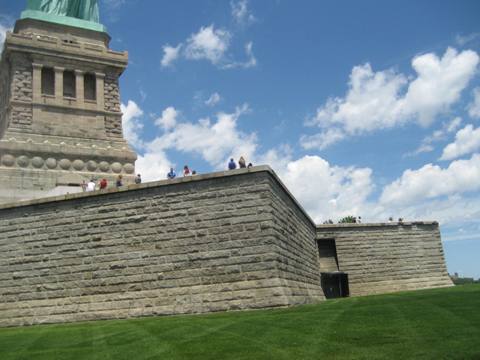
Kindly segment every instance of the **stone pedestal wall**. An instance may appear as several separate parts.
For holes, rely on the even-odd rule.
[[[288,199],[284,198],[270,169],[260,168],[199,176],[130,187],[125,191],[72,195],[0,209],[0,326],[8,326],[159,315],[195,313],[283,306],[316,301],[323,298],[315,265],[314,229],[296,209],[293,217],[283,217],[291,215]],[[297,230],[303,234],[296,238]]]
[[[335,239],[339,270],[348,273],[352,296],[452,285],[446,271],[437,223],[376,224],[316,226],[269,167],[257,167],[129,186],[118,190],[77,194],[0,206],[0,327],[145,316],[198,313],[275,307],[316,302],[324,299],[320,278],[321,269],[336,269],[335,251],[332,240],[328,245],[328,250],[321,259],[317,242]]]
[[[441,241],[438,223],[431,222],[398,223],[375,224],[354,224],[322,225],[317,228],[317,239],[335,239],[338,260],[339,270],[348,273],[351,296],[377,294],[398,291],[449,286],[453,285],[447,273]]]

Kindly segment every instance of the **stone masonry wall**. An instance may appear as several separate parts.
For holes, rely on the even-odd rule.
[[[10,123],[17,128],[30,128],[32,121],[33,115],[31,103],[33,94],[32,75],[32,67],[26,60],[19,57],[15,57],[16,61],[12,63],[12,75],[11,96],[11,100],[25,103],[25,105],[16,104],[12,106]]]
[[[272,190],[272,172],[263,168],[206,175],[132,186],[119,191],[70,195],[54,199],[33,201],[20,206],[0,208],[0,326],[7,326],[188,313],[197,313],[254,308],[283,306],[299,302],[315,301],[320,290],[312,285],[319,279],[308,272],[314,270],[314,256],[307,253],[315,250],[306,237],[314,235],[314,229],[294,210],[300,223],[292,225],[279,225],[284,219],[274,219],[277,215],[285,216],[293,214],[288,209],[274,210],[272,204],[285,206],[278,189]],[[295,240],[297,229],[303,235]],[[315,295],[309,300],[307,296],[308,291]],[[295,242],[290,245],[281,242],[291,240]],[[288,271],[299,271],[290,276]],[[284,230],[288,234],[279,236]]]
[[[114,74],[106,74],[105,79],[105,88],[104,86],[105,92],[104,96],[105,100],[105,110],[111,112],[121,112],[120,105],[120,94],[119,89],[118,76]]]
[[[0,137],[2,136],[6,129],[8,125],[8,103],[10,91],[10,82],[11,84],[10,75],[10,71],[9,66],[5,60],[1,59],[0,62]]]
[[[348,273],[351,296],[362,295],[448,286],[452,285],[445,264],[438,223],[422,223],[391,224],[364,224],[324,225],[317,227],[317,237],[320,241],[324,239],[335,239],[339,266],[339,270]]]
[[[288,192],[278,179],[271,178],[270,182],[273,190],[272,195],[274,222],[273,232],[275,236],[278,259],[278,268],[290,301],[296,304],[309,303],[314,300],[324,300],[324,295],[320,285],[320,275],[318,253],[315,237],[315,225],[305,212]]]

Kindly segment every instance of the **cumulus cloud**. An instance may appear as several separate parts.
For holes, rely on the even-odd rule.
[[[444,123],[441,129],[436,130],[430,135],[424,138],[422,142],[418,148],[414,152],[408,153],[404,155],[405,157],[417,155],[421,153],[431,152],[435,149],[433,145],[435,143],[446,139],[447,135],[455,131],[461,126],[462,120],[460,117],[455,117],[452,121]]]
[[[207,27],[203,27],[196,33],[191,35],[187,41],[185,49],[185,55],[188,59],[199,60],[204,59],[209,61],[213,64],[219,64],[224,59],[226,51],[227,51],[230,45],[231,35],[226,29],[215,29],[214,24]]]
[[[417,75],[412,79],[391,69],[375,72],[369,63],[353,67],[350,77],[349,86],[346,96],[339,98],[330,98],[324,105],[317,109],[316,115],[307,121],[307,125],[320,127],[324,135],[304,136],[303,143],[306,148],[312,148],[314,143],[320,148],[331,145],[333,141],[326,145],[327,137],[326,132],[336,128],[337,139],[395,127],[410,122],[415,121],[424,126],[428,126],[434,121],[436,116],[449,110],[452,105],[458,101],[461,94],[475,74],[479,60],[479,56],[476,52],[469,50],[459,52],[449,47],[442,58],[430,53],[415,57],[412,61],[412,66]],[[343,137],[337,134],[343,133]]]
[[[167,45],[163,46],[164,55],[161,61],[161,66],[164,67],[168,67],[172,65],[175,60],[177,60],[180,55],[180,51],[182,47],[182,44],[180,44],[175,47],[173,47],[167,44]]]
[[[212,107],[218,104],[221,100],[221,95],[216,92],[215,92],[205,101],[205,105]]]
[[[457,132],[454,142],[449,144],[444,148],[443,153],[440,160],[451,160],[457,158],[466,154],[469,154],[480,150],[480,128],[475,128],[470,124],[465,127]]]
[[[253,158],[257,147],[256,133],[245,133],[238,129],[238,121],[240,117],[250,111],[247,104],[239,107],[232,113],[221,112],[216,115],[216,120],[202,119],[196,122],[179,122],[177,118],[178,111],[172,107],[168,107],[162,112],[162,116],[154,122],[161,127],[163,133],[156,137],[152,141],[142,144],[143,154],[139,155],[136,165],[137,172],[140,172],[146,181],[164,179],[170,167],[176,165],[171,163],[168,157],[168,152],[173,150],[201,157],[215,169],[224,169],[230,157],[238,158],[243,155],[251,159]],[[135,110],[135,106],[130,104],[130,113],[139,116],[140,112]]]
[[[168,45],[163,46],[164,55],[161,61],[162,68],[171,66],[177,59],[182,58],[189,60],[205,60],[222,69],[245,68],[255,67],[257,64],[257,60],[253,52],[253,42],[247,42],[244,47],[246,56],[245,61],[239,61],[235,60],[231,53],[231,41],[234,35],[230,31],[224,28],[217,28],[213,25],[200,28],[198,32],[191,34],[189,38],[184,42],[180,43],[175,47]]]
[[[469,104],[468,109],[470,117],[475,118],[480,118],[480,87],[478,87],[473,90],[473,97],[474,97],[473,101]]]
[[[249,109],[247,105],[240,106],[232,113],[221,112],[217,114],[215,122],[208,119],[202,119],[197,122],[186,122],[178,123],[174,128],[157,138],[148,145],[149,150],[159,150],[163,151],[171,149],[200,156],[212,166],[217,169],[223,169],[229,157],[239,158],[242,155],[251,158],[257,147],[257,138],[255,133],[248,134],[243,132],[238,129],[237,123],[241,115],[248,113]]]
[[[162,111],[162,116],[155,120],[155,124],[166,130],[170,129],[175,127],[177,122],[177,118],[179,114],[177,110],[173,107],[169,107]]]
[[[121,103],[121,110],[123,114],[122,119],[122,123],[124,136],[127,141],[133,146],[140,149],[143,145],[143,141],[141,140],[140,133],[143,128],[143,124],[141,123],[140,119],[144,114],[142,109],[133,101],[129,99],[127,105]]]
[[[171,166],[173,166],[164,151],[159,150],[155,151],[146,151],[143,155],[139,155],[135,165],[136,169],[136,172],[141,174],[144,181],[157,181],[166,178],[166,174],[168,173]]]
[[[298,200],[306,209],[317,223],[329,219],[339,219],[348,215],[360,215],[364,212],[367,198],[371,193],[373,188],[372,175],[372,170],[368,168],[344,167],[333,166],[319,156],[306,156],[296,160],[290,161],[284,169],[278,169],[279,175]]]
[[[250,10],[248,6],[248,0],[242,0],[238,1],[232,1],[231,4],[231,10],[232,16],[235,22],[240,25],[247,25],[252,23],[256,20],[253,14]]]
[[[423,200],[446,196],[450,196],[480,189],[480,154],[474,154],[470,159],[453,161],[446,169],[436,165],[428,164],[417,170],[406,170],[401,177],[385,187],[380,198],[380,203],[385,205],[402,206],[425,202]]]

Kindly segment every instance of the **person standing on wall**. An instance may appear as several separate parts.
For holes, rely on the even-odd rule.
[[[116,187],[118,188],[123,186],[123,182],[122,178],[123,179],[122,175],[118,175],[116,182]]]
[[[88,182],[86,191],[88,192],[92,192],[95,191],[96,185],[94,179],[92,179]]]
[[[169,179],[173,179],[176,178],[176,174],[172,166],[170,169],[170,171],[167,175],[168,180]]]
[[[100,190],[105,190],[107,187],[108,183],[106,179],[104,177],[100,182]]]
[[[246,162],[243,156],[241,156],[238,162],[239,166],[239,168],[246,168]]]

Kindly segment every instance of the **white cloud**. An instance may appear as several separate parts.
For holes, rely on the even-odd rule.
[[[443,169],[436,165],[428,164],[417,170],[406,170],[400,178],[385,187],[380,198],[380,203],[384,205],[403,206],[421,203],[428,199],[459,194],[466,192],[475,191],[480,189],[480,154],[475,154],[468,160],[458,160],[451,163],[448,168]]]
[[[252,23],[256,20],[254,16],[248,7],[248,0],[241,0],[239,1],[232,1],[231,4],[231,10],[232,16],[235,22],[240,25],[247,25]]]
[[[297,160],[289,162],[284,169],[277,169],[281,178],[299,201],[316,222],[320,222],[330,219],[337,220],[348,215],[361,216],[366,209],[365,204],[373,188],[371,168],[341,167],[333,166],[319,156],[306,156]]]
[[[468,109],[470,117],[475,118],[480,118],[480,87],[478,87],[473,90],[473,97],[474,97],[473,101],[469,104]]]
[[[455,138],[454,142],[449,144],[444,148],[443,153],[440,160],[451,160],[459,157],[463,155],[472,153],[476,151],[480,150],[480,128],[474,129],[473,125],[469,124],[464,128],[458,131]]]
[[[419,76],[410,84],[407,93],[401,104],[406,115],[415,114],[422,125],[429,125],[439,113],[447,111],[451,105],[455,103],[460,97],[461,91],[465,88],[476,73],[476,70],[479,60],[478,54],[471,50],[467,50],[460,53],[450,47],[441,59],[434,54],[430,53],[416,57],[412,62],[412,66]]]
[[[167,44],[167,45],[163,46],[164,55],[161,61],[162,68],[163,67],[168,67],[172,65],[175,60],[177,60],[180,55],[180,51],[182,47],[182,44],[180,44],[175,47],[173,47]]]
[[[304,149],[316,149],[323,150],[329,146],[345,138],[346,137],[345,133],[341,130],[337,128],[331,128],[323,131],[323,132],[310,136],[303,135],[300,139],[300,143]]]
[[[316,139],[319,147],[327,147],[319,139],[328,139],[326,132],[335,127],[337,139],[341,139],[340,132],[347,136],[353,136],[401,125],[407,122],[416,121],[423,126],[429,126],[434,120],[437,115],[447,112],[453,104],[457,102],[461,94],[475,74],[480,57],[473,51],[467,50],[460,53],[449,47],[441,59],[432,53],[417,56],[412,61],[412,66],[417,74],[413,80],[392,70],[374,72],[369,64],[354,67],[350,76],[348,93],[342,98],[331,98],[322,106],[318,108],[316,116],[308,121],[307,125],[321,127],[323,136],[317,136],[313,139],[304,136],[304,143],[311,144]]]
[[[143,142],[140,137],[140,133],[143,128],[143,124],[139,120],[140,117],[143,116],[143,110],[133,101],[129,99],[127,105],[121,104],[121,110],[123,114],[122,119],[122,123],[124,136],[127,141],[133,146],[137,148],[141,148],[143,146]]]
[[[165,152],[163,151],[147,151],[144,155],[139,155],[135,165],[136,169],[136,172],[141,174],[143,181],[157,181],[165,178],[171,166],[173,166],[170,162]]]
[[[222,62],[230,45],[231,34],[226,29],[215,29],[213,24],[207,27],[203,27],[196,33],[191,35],[187,42],[185,49],[185,56],[189,59],[198,60],[205,59],[216,65]]]
[[[177,110],[173,107],[169,107],[164,110],[163,109],[162,116],[154,121],[156,125],[161,127],[166,130],[170,129],[175,127],[177,122],[177,118],[179,114]]]
[[[167,149],[171,149],[200,156],[216,169],[224,169],[226,165],[227,161],[230,157],[238,158],[243,155],[251,159],[257,147],[255,133],[248,134],[239,130],[237,126],[237,122],[241,115],[246,113],[250,110],[246,104],[241,107],[238,107],[234,113],[228,113],[222,112],[218,113],[216,122],[213,122],[209,119],[202,119],[195,123],[187,122],[179,123],[172,130],[157,138],[147,146],[150,149],[158,149],[164,151]]]
[[[456,117],[451,121],[443,124],[442,128],[438,130],[435,130],[432,134],[428,136],[423,139],[421,144],[414,152],[408,153],[404,155],[405,157],[417,155],[421,153],[431,152],[435,149],[433,145],[435,143],[446,139],[447,135],[455,131],[461,126],[462,120],[460,117]]]
[[[192,34],[185,42],[178,44],[175,48],[167,44],[163,48],[164,54],[161,63],[162,67],[168,67],[172,65],[174,61],[181,57],[190,60],[206,60],[218,67],[223,69],[246,68],[244,69],[255,67],[258,63],[253,51],[253,42],[247,42],[244,47],[246,56],[245,61],[239,61],[235,60],[230,51],[233,34],[226,29],[220,28],[216,28],[213,24],[206,27],[201,27],[197,33]]]
[[[205,101],[205,105],[212,107],[218,104],[221,100],[221,95],[216,92],[215,92]]]

